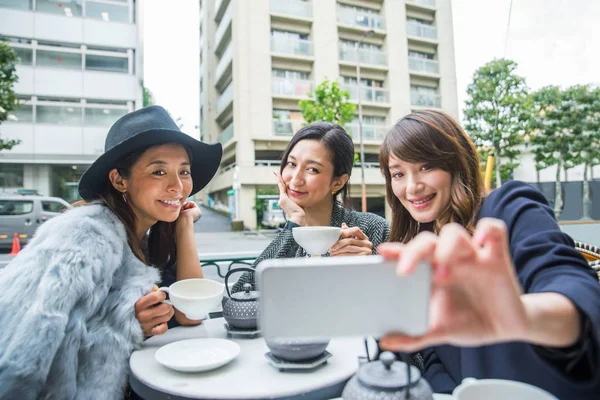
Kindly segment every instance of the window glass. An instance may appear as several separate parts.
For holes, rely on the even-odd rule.
[[[81,59],[82,61],[82,55],[77,53],[71,53],[56,51],[41,50],[37,50],[37,59],[36,61],[38,66],[54,67],[58,68],[73,69],[82,69]]]
[[[60,213],[61,212],[66,208],[64,204],[58,202],[52,201],[42,201],[42,207],[43,211],[48,212]]]
[[[36,11],[61,15],[69,17],[78,17],[82,16],[82,4],[83,0],[68,0],[64,1],[48,0],[36,0]]]
[[[23,188],[24,165],[22,164],[0,164],[0,187],[5,188]]]
[[[87,127],[88,125],[95,126],[105,126],[109,127],[119,118],[127,113],[127,109],[100,108],[91,108],[85,107],[85,123]]]
[[[112,72],[128,73],[128,67],[129,63],[128,58],[120,57],[115,57],[86,54],[86,70],[90,70]]]
[[[18,59],[18,64],[23,65],[32,65],[33,55],[33,50],[30,48],[12,47],[16,54],[19,60]]]
[[[17,120],[13,122],[33,122],[33,107],[31,104],[27,104],[21,103],[12,111],[12,115],[13,113],[17,119]]]
[[[37,113],[37,122],[40,123],[58,124],[65,125],[81,125],[82,120],[81,113],[81,108],[73,105],[66,104],[64,105],[38,105],[36,109]]]
[[[113,4],[99,3],[88,0],[86,2],[86,17],[90,18],[99,19],[108,22],[129,22],[129,8],[127,4],[122,5]]]
[[[11,8],[23,10],[31,10],[32,8],[32,4],[31,0],[0,0],[0,7],[9,8]]]
[[[0,215],[22,215],[27,214],[32,212],[33,208],[33,201],[9,200],[0,200]]]

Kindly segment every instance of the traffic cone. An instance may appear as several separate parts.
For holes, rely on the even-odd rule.
[[[10,251],[9,255],[16,255],[19,253],[20,249],[20,244],[18,236],[19,235],[15,232],[13,239],[12,248],[11,253]]]

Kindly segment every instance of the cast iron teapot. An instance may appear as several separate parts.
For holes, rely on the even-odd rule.
[[[223,316],[231,328],[238,329],[257,329],[258,306],[259,292],[252,290],[252,285],[248,283],[243,285],[243,291],[238,292],[231,294],[229,290],[228,279],[231,274],[237,272],[246,271],[254,273],[256,270],[249,268],[238,268],[228,272],[225,277],[225,286],[228,297],[223,297]]]
[[[344,389],[342,396],[343,400],[359,400],[368,399],[377,400],[381,399],[400,400],[433,400],[433,393],[428,383],[421,376],[419,369],[404,362],[400,361],[396,361],[396,357],[393,353],[385,351],[381,354],[378,360],[367,362],[361,365],[357,373],[349,380]]]

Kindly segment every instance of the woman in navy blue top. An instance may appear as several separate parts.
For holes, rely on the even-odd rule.
[[[474,144],[455,120],[442,112],[424,111],[407,115],[394,126],[383,142],[380,155],[380,164],[386,179],[387,197],[393,212],[390,239],[395,242],[381,245],[378,250],[385,257],[398,260],[397,275],[410,274],[420,260],[431,260],[434,274],[430,303],[430,330],[421,337],[409,337],[399,334],[389,334],[379,344],[390,350],[421,351],[424,373],[435,392],[451,392],[465,377],[509,379],[529,383],[549,391],[561,399],[599,399],[600,393],[600,286],[594,272],[574,247],[572,239],[561,231],[545,198],[538,190],[522,182],[512,181],[487,194],[483,186],[478,155]]]

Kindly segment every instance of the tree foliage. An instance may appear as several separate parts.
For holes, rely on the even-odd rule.
[[[354,120],[356,105],[348,101],[350,97],[348,92],[340,88],[338,81],[325,80],[315,88],[314,94],[309,92],[310,100],[301,100],[299,103],[302,115],[307,124],[319,121],[323,121],[336,123],[344,127],[348,123]]]
[[[12,116],[11,112],[15,110],[18,106],[18,101],[15,93],[13,89],[14,84],[18,81],[18,77],[16,73],[16,66],[18,59],[15,52],[6,42],[0,41],[0,124]],[[9,150],[21,142],[19,140],[13,140],[0,138],[0,150]]]
[[[155,101],[153,93],[146,87],[142,85],[143,93],[143,107],[154,105],[155,105]]]
[[[493,149],[496,157],[495,166],[496,188],[502,183],[501,174],[507,176],[517,167],[524,136],[531,128],[531,101],[525,81],[522,77],[515,74],[517,64],[511,60],[500,59],[489,62],[477,70],[474,74],[472,83],[467,88],[468,97],[464,111],[465,127],[478,148],[488,148]]]

